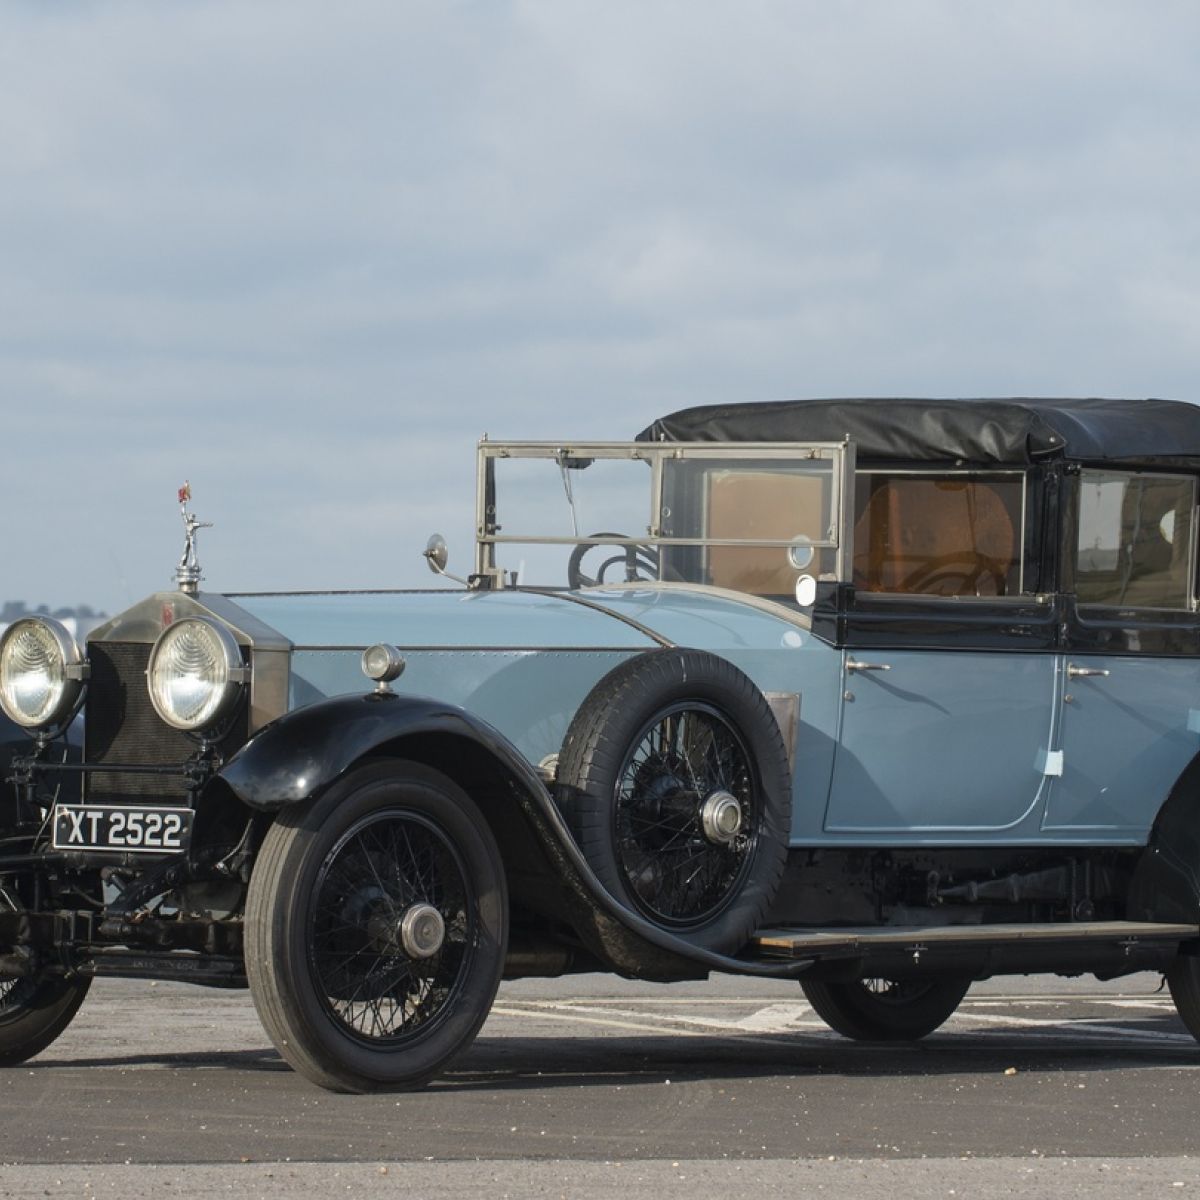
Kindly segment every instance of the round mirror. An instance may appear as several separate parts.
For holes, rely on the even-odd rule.
[[[448,546],[443,536],[435,533],[428,540],[424,555],[432,572],[439,575],[444,573],[448,562]]]
[[[792,567],[800,571],[806,570],[814,560],[814,550],[808,538],[803,535],[794,538],[788,549],[788,560]]]
[[[801,575],[797,580],[795,586],[795,598],[798,605],[803,608],[811,607],[816,598],[817,586],[815,578],[810,575]]]

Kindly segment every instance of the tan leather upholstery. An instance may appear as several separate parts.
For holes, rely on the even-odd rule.
[[[952,595],[984,595],[1011,594],[1017,587],[1018,552],[1015,530],[1019,522],[1019,508],[1013,513],[993,484],[965,478],[930,479],[926,477],[867,475],[860,477],[859,508],[854,530],[854,583],[864,591]],[[1020,484],[1013,481],[1009,504],[1020,505]]]

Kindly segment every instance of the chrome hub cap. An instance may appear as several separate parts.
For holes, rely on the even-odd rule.
[[[702,830],[706,839],[711,843],[719,845],[727,845],[733,842],[742,829],[743,817],[741,806],[737,798],[728,791],[719,790],[710,794],[701,805],[700,814]]]
[[[444,919],[435,907],[426,903],[417,903],[407,909],[401,919],[399,932],[401,944],[405,953],[411,958],[422,959],[432,957],[442,948],[446,931]]]

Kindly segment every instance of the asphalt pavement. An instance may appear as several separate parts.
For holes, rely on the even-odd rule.
[[[654,1196],[721,1190],[725,1194],[848,1195],[885,1188],[913,1195],[1130,1197],[1200,1193],[1200,1048],[1180,1025],[1156,975],[1108,983],[1048,978],[996,980],[976,986],[945,1028],[916,1046],[881,1047],[850,1043],[825,1029],[794,985],[719,976],[707,983],[657,986],[597,975],[506,984],[477,1043],[447,1075],[420,1093],[343,1097],[318,1090],[287,1069],[262,1032],[247,994],[162,983],[99,980],[71,1028],[38,1059],[4,1073],[0,1104],[0,1191],[4,1196],[216,1194],[274,1197],[350,1193],[442,1197],[486,1189],[489,1195]]]

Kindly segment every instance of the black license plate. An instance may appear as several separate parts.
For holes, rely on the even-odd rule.
[[[53,826],[53,848],[61,850],[93,850],[150,853],[169,853],[184,850],[189,843],[193,814],[192,809],[176,807],[138,807],[59,804],[55,806]]]

